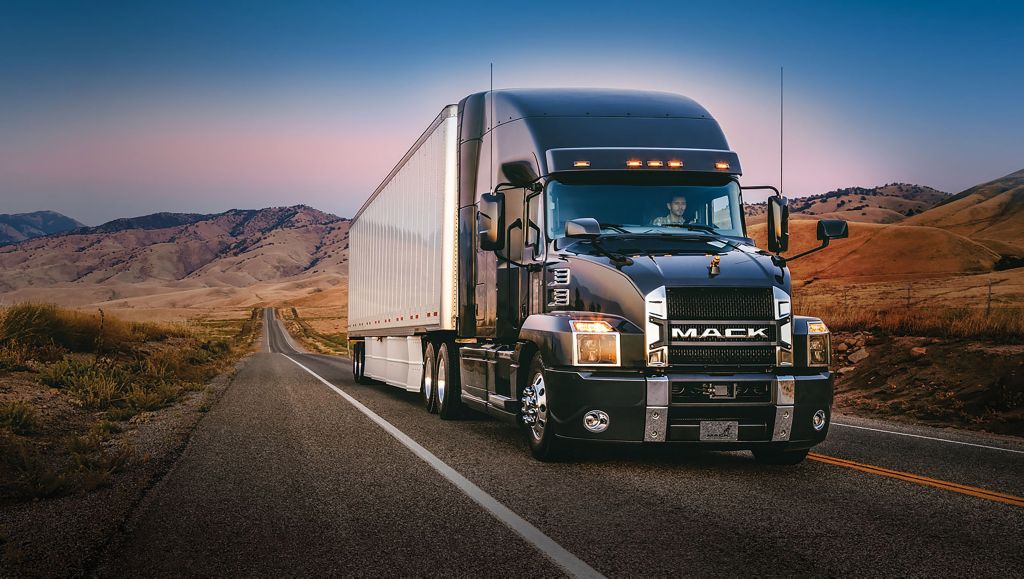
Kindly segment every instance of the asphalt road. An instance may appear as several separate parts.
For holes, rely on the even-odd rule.
[[[1024,444],[983,436],[840,417],[814,458],[792,468],[757,465],[748,453],[704,453],[645,448],[583,451],[570,461],[547,465],[531,459],[522,435],[509,425],[479,415],[450,423],[424,412],[415,396],[387,385],[355,385],[346,359],[302,353],[271,318],[262,352],[251,357],[219,403],[204,418],[177,464],[149,494],[99,568],[99,574],[473,575],[525,576],[596,573],[610,576],[798,574],[1022,576],[1024,567],[1024,485]]]

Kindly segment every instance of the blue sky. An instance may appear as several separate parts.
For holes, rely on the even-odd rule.
[[[489,63],[494,62],[496,87],[612,86],[674,91],[696,98],[718,118],[745,168],[745,184],[778,184],[778,68],[786,70],[786,191],[801,196],[844,186],[871,186],[894,181],[914,182],[953,192],[1024,167],[1024,4],[1017,2],[853,2],[707,3],[661,2],[512,3],[180,2],[3,2],[0,6],[0,214],[52,208],[93,225],[117,217],[161,211],[211,211],[301,203],[350,216],[442,106],[487,86]]]

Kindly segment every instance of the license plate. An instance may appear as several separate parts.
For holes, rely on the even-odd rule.
[[[738,441],[738,421],[700,421],[700,441]]]

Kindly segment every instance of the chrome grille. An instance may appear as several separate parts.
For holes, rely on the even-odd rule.
[[[565,269],[560,268],[551,270],[552,276],[552,285],[568,285],[570,281],[570,269]]]
[[[549,306],[568,306],[570,298],[570,290],[566,288],[567,289],[550,289],[550,297]]]
[[[667,288],[667,310],[669,320],[774,320],[772,288]]]
[[[729,366],[758,366],[769,367],[775,365],[775,346],[739,346],[722,345],[718,346],[669,346],[669,365]]]

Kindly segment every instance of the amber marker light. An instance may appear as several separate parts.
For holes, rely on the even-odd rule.
[[[638,160],[627,160],[626,165],[627,167],[634,168],[640,167],[642,166],[642,162]]]
[[[683,162],[678,160],[670,160],[667,164],[669,168],[679,168],[683,167]]]
[[[650,167],[661,167],[664,165],[663,161],[657,160],[649,160],[646,164]]]
[[[715,163],[715,168],[719,170],[727,170],[731,167],[730,166],[728,162],[726,162],[720,161]]]
[[[581,333],[606,333],[613,332],[614,328],[607,322],[601,320],[589,321],[574,320],[570,322],[574,330]]]
[[[574,162],[574,167],[581,167],[583,168],[590,167],[590,161],[584,160],[578,160]]]

